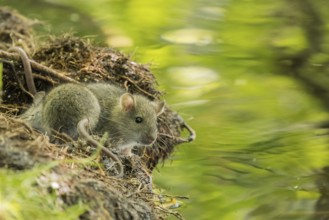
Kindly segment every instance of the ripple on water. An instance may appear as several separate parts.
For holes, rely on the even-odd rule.
[[[168,75],[172,80],[170,81],[174,82],[173,87],[181,96],[188,97],[197,97],[209,91],[219,87],[220,85],[219,81],[220,77],[219,73],[209,68],[204,67],[200,66],[189,66],[185,67],[172,67],[167,70]]]
[[[188,28],[184,29],[180,29],[171,31],[169,31],[161,35],[161,38],[169,42],[180,44],[189,44],[202,45],[206,45],[216,43],[220,43],[218,42],[220,41],[215,38],[215,33],[212,31],[204,29],[192,28]]]

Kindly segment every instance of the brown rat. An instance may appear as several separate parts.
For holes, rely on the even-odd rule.
[[[101,134],[108,132],[110,138],[118,143],[118,147],[123,154],[130,155],[133,146],[141,145],[145,146],[153,144],[157,137],[157,116],[164,110],[164,102],[155,103],[140,95],[133,95],[118,87],[113,85],[102,83],[87,84],[86,86],[68,83],[56,87],[43,97],[36,98],[32,106],[22,117],[34,127],[38,128],[43,131],[51,133],[54,130],[65,133],[73,138],[77,138],[79,134],[78,125],[83,120],[87,119],[89,129],[94,133]],[[117,157],[109,155],[118,162]]]
[[[116,86],[103,83],[99,83],[89,84],[85,86],[68,83],[57,87],[45,96],[42,105],[42,123],[46,131],[50,132],[50,128],[58,131],[63,132],[74,138],[78,137],[77,124],[86,117],[89,121],[89,127],[91,131],[98,134],[109,133],[109,137],[119,143],[119,148],[138,145],[151,145],[157,139],[157,127],[156,125],[157,115],[161,113],[164,105],[162,102],[157,104],[140,95],[133,95]]]

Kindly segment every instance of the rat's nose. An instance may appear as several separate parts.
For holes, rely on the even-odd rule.
[[[155,142],[156,138],[156,136],[150,135],[151,134],[144,136],[143,141],[144,144],[149,145],[153,144]]]

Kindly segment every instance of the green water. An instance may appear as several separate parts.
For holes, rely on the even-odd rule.
[[[287,13],[283,1],[245,0],[228,1],[204,0],[185,1],[181,0],[154,1],[138,0],[99,0],[89,1],[69,0],[46,1],[0,0],[5,5],[11,5],[27,16],[45,21],[47,27],[37,27],[45,34],[50,33],[57,34],[69,32],[91,37],[98,43],[111,45],[131,55],[132,59],[142,63],[149,63],[158,80],[160,88],[166,92],[165,100],[171,108],[179,112],[197,132],[197,140],[192,143],[178,146],[174,155],[154,175],[154,183],[165,190],[167,194],[188,196],[190,200],[183,200],[180,210],[186,219],[222,219],[226,220],[245,219],[311,219],[319,194],[316,185],[316,173],[328,164],[328,138],[325,130],[312,128],[311,124],[328,119],[328,114],[317,97],[310,95],[295,78],[284,74],[278,74],[272,62],[273,56],[273,48],[284,48],[287,54],[294,54],[308,47],[301,29],[282,25],[279,13]],[[327,2],[318,0],[318,5],[328,6]]]

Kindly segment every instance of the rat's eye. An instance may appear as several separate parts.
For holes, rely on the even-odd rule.
[[[143,118],[141,117],[136,117],[135,120],[136,123],[142,123],[143,122]]]

